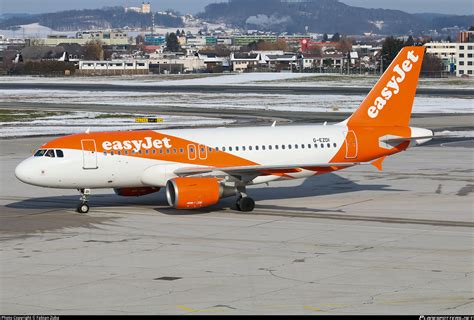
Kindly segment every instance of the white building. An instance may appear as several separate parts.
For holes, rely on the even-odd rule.
[[[451,72],[455,72],[458,77],[463,75],[474,76],[474,43],[463,43],[435,42],[425,43],[426,51],[427,53],[435,56],[442,60],[445,67],[445,71]]]
[[[474,60],[473,56],[474,52],[474,43],[459,43],[458,50],[456,68],[456,76],[460,76],[464,75],[473,76],[474,74],[474,66],[473,64]]]
[[[230,60],[232,67],[232,71],[237,72],[242,72],[258,67],[261,61],[261,57],[260,53],[236,53],[232,52],[230,56]]]
[[[149,62],[146,60],[113,60],[111,61],[79,61],[79,72],[83,74],[97,74],[95,73],[104,74],[147,74],[149,70]]]
[[[145,3],[143,1],[141,7],[125,7],[125,12],[135,12],[139,13],[148,14],[151,12],[151,7],[150,2]]]

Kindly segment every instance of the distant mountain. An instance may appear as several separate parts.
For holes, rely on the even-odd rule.
[[[424,20],[426,22],[430,29],[440,29],[448,27],[454,27],[456,26],[467,29],[474,24],[474,15],[454,15],[431,13],[417,13],[412,15]]]
[[[264,30],[268,31],[296,33],[305,31],[306,26],[310,32],[329,33],[338,32],[348,34],[359,34],[370,32],[381,34],[399,34],[416,33],[424,30],[447,27],[456,25],[468,28],[474,22],[474,16],[455,16],[433,15],[427,16],[410,14],[399,10],[375,9],[370,9],[350,6],[336,0],[230,0],[226,3],[215,3],[207,5],[204,12],[199,14],[201,18],[215,22],[224,22],[240,28]]]
[[[31,14],[23,13],[2,13],[4,14],[0,14],[0,21],[8,19],[15,17],[20,17],[22,18],[31,16]]]
[[[86,30],[112,28],[123,28],[127,27],[136,28],[150,27],[152,24],[152,19],[151,14],[145,14],[134,12],[125,12],[124,7],[111,7],[100,9],[72,10],[58,12],[24,16],[19,16],[9,17],[0,21],[0,29],[9,29],[21,25],[36,23],[58,31],[65,31]],[[182,20],[176,16],[165,14],[155,14],[155,25],[159,25],[167,27],[182,27]]]

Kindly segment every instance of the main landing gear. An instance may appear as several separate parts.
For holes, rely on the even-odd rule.
[[[239,196],[237,199],[236,204],[237,210],[244,212],[250,212],[254,210],[255,206],[255,202],[252,198],[248,197],[246,193],[245,194],[245,189],[241,189],[240,191],[239,189]]]
[[[88,212],[89,211],[88,198],[91,192],[91,190],[89,189],[78,189],[81,194],[81,198],[80,199],[81,203],[79,204],[77,208],[77,212],[80,213],[84,214]]]

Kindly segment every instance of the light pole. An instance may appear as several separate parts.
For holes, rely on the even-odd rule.
[[[380,75],[384,74],[383,73],[383,58],[388,56],[388,54],[382,54],[381,52],[381,56],[380,71]]]

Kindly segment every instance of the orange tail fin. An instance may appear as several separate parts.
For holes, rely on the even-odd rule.
[[[396,57],[364,100],[359,107],[348,120],[348,126],[400,126],[407,127],[409,124],[412,108],[425,48],[421,46],[412,46],[402,48]]]

